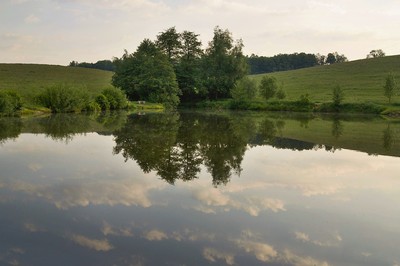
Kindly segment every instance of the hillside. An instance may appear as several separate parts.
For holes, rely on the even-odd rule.
[[[344,102],[358,103],[367,102],[382,104],[387,103],[387,98],[383,96],[383,86],[387,75],[390,71],[395,75],[398,81],[400,81],[400,55],[370,59],[366,59],[324,66],[320,66],[290,71],[278,72],[266,74],[252,75],[258,82],[265,75],[270,75],[277,78],[279,84],[283,83],[285,91],[287,95],[287,100],[295,100],[299,99],[300,95],[308,93],[311,101],[318,102],[329,102],[332,98],[332,89],[337,83],[341,86],[345,94]],[[395,96],[392,103],[400,103],[400,97]]]
[[[36,95],[42,88],[58,84],[67,84],[71,86],[86,87],[91,94],[98,94],[105,88],[110,86],[111,79],[113,72],[100,70],[76,67],[71,67],[52,65],[24,64],[0,64],[0,90],[13,90],[17,92],[21,95],[25,102],[29,103],[35,94]]]

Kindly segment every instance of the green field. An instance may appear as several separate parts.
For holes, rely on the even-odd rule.
[[[308,93],[311,101],[316,102],[330,102],[332,99],[332,90],[335,85],[340,85],[345,94],[344,103],[370,103],[385,104],[389,101],[383,94],[383,87],[385,83],[385,79],[389,72],[393,73],[400,83],[400,55],[396,56],[390,56],[379,58],[360,60],[330,65],[313,67],[290,71],[278,72],[267,74],[276,77],[280,85],[283,81],[283,87],[287,96],[286,100],[298,100],[300,95]],[[400,104],[400,96],[396,95],[393,99],[393,104]],[[265,74],[251,76],[259,81]]]
[[[87,89],[92,96],[98,94],[105,88],[111,86],[111,78],[114,72],[100,70],[76,67],[71,67],[52,65],[24,64],[0,64],[0,90],[12,90],[18,92],[26,104],[32,104],[35,95],[39,93],[41,89],[47,87],[59,84],[64,84],[71,86],[81,87]]]

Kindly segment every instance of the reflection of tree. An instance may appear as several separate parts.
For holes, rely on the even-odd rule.
[[[161,178],[173,185],[177,179],[186,181],[196,179],[203,163],[212,176],[214,185],[227,184],[232,172],[241,173],[241,164],[248,140],[249,126],[239,126],[226,116],[202,115],[194,113],[186,114],[179,114],[153,114],[142,116],[130,116],[126,126],[114,133],[116,145],[113,153],[121,153],[126,160],[134,159],[144,172],[156,171]]]
[[[74,135],[80,133],[84,133],[89,132],[90,126],[90,120],[89,116],[83,115],[59,114],[55,114],[48,117],[40,118],[37,122],[40,127],[41,127],[43,132],[48,136],[55,140],[59,140],[63,141],[68,142],[72,140]]]
[[[9,139],[14,139],[18,137],[21,132],[22,126],[22,121],[20,118],[12,117],[3,117],[5,118],[0,118],[0,144],[5,142]]]
[[[151,114],[142,116],[136,115],[129,116],[127,123],[123,128],[114,132],[116,145],[114,148],[114,154],[122,153],[125,160],[134,159],[139,165],[145,173],[156,170],[161,177],[172,184],[178,174],[179,167],[177,165],[179,162],[177,149],[173,148],[176,142],[176,137],[179,126],[179,115],[175,113],[173,114]]]
[[[333,121],[332,122],[332,128],[331,133],[332,131],[332,136],[336,139],[338,139],[343,133],[343,126],[341,122],[338,117],[334,117]]]
[[[388,151],[391,150],[392,147],[395,142],[394,133],[395,132],[391,129],[390,124],[388,124],[386,129],[383,132],[383,145],[384,149]]]

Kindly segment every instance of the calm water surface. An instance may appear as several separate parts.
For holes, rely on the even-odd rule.
[[[0,265],[391,265],[400,265],[400,121],[374,117],[347,117],[307,116],[258,113],[205,113],[184,112],[171,114],[114,114],[102,116],[68,115],[22,119],[0,117]]]

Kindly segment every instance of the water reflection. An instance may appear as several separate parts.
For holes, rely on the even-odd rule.
[[[400,261],[398,252],[400,229],[399,179],[398,136],[399,125],[395,122],[372,118],[350,119],[340,118],[339,136],[332,135],[334,120],[326,117],[308,118],[307,127],[301,126],[298,118],[279,114],[216,113],[149,114],[142,115],[36,118],[32,120],[16,120],[5,123],[0,148],[0,233],[0,264],[9,265],[303,265],[397,265]],[[384,134],[388,135],[389,151],[384,146]],[[393,156],[367,156],[371,152]],[[334,153],[325,150],[343,149]]]

